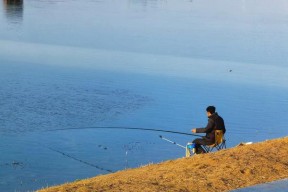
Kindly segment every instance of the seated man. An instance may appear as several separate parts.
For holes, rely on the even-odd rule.
[[[196,153],[197,154],[201,153],[205,153],[205,150],[200,146],[203,145],[211,145],[215,143],[215,130],[221,130],[223,131],[223,135],[226,131],[224,121],[221,117],[217,114],[216,109],[214,106],[208,106],[206,109],[207,114],[208,118],[208,123],[206,127],[204,128],[196,128],[192,129],[192,132],[195,133],[206,133],[206,136],[196,139],[191,143],[195,143]]]

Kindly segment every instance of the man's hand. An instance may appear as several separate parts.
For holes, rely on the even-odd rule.
[[[196,129],[194,129],[190,130],[194,133],[196,133]]]

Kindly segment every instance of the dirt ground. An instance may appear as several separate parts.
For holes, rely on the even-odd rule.
[[[191,157],[168,161],[162,163],[147,165],[139,168],[120,171],[116,173],[109,174],[75,182],[40,190],[42,192],[54,192],[58,191],[73,192],[71,191],[84,192],[108,191],[110,192],[129,191],[133,192],[144,191],[174,191],[184,192],[187,191],[220,191],[228,191],[233,189],[240,188],[272,181],[280,179],[288,178],[288,137],[286,137],[253,144],[236,147],[212,153],[197,155]]]

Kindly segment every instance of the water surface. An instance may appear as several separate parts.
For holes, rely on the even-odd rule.
[[[221,0],[217,1],[135,0],[124,0],[118,1],[108,0],[62,1],[46,0],[4,1],[0,6],[0,190],[6,191],[27,191],[138,166],[183,157],[185,153],[182,149],[160,139],[160,134],[183,145],[196,137],[148,131],[117,129],[99,129],[88,127],[133,127],[162,129],[189,133],[192,128],[205,126],[207,121],[205,110],[208,105],[215,105],[219,113],[225,120],[227,128],[227,146],[232,147],[241,142],[257,142],[288,135],[285,115],[288,111],[288,70],[287,66],[288,56],[287,31],[288,5],[286,1],[249,1],[241,0],[235,1]]]

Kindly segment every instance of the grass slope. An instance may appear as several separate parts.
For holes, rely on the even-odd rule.
[[[288,137],[286,137],[244,146],[240,146],[212,153],[197,155],[193,157],[167,161],[162,163],[149,165],[134,169],[125,170],[110,174],[98,176],[94,178],[79,181],[49,188],[39,190],[39,192],[54,192],[58,191],[69,192],[75,191],[80,192],[101,191],[107,191],[112,192],[117,191],[129,191],[133,192],[140,191],[200,191],[228,191],[234,189],[272,181],[285,178],[288,178]]]

